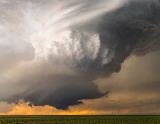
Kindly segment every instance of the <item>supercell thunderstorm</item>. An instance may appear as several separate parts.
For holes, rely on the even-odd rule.
[[[160,15],[160,0],[102,0],[101,2],[96,0],[71,0],[67,1],[63,0],[37,0],[33,1],[29,0],[16,0],[14,1],[6,0],[0,2],[0,55],[0,100],[4,101],[17,103],[20,100],[28,101],[34,105],[50,105],[55,107],[58,109],[68,109],[69,106],[73,105],[82,104],[81,100],[99,98],[106,95],[107,93],[101,93],[93,81],[99,77],[106,77],[115,72],[119,72],[122,64],[126,58],[132,55],[142,56],[152,51],[158,50],[160,47]]]

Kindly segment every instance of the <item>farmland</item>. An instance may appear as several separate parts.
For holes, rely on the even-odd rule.
[[[83,116],[85,115],[79,116],[67,116],[63,115],[55,116],[45,116],[40,115],[42,116],[0,116],[0,124],[160,124],[160,116],[151,116],[143,115],[145,116],[131,115],[123,115],[119,116],[113,115],[89,115]]]

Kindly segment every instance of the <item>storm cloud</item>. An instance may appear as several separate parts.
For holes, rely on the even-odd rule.
[[[0,44],[0,90],[0,101],[17,102],[20,100],[28,101],[34,105],[50,105],[55,107],[58,109],[68,109],[69,106],[81,104],[83,99],[93,99],[105,96],[108,92],[101,93],[93,81],[100,77],[109,77],[112,73],[120,71],[121,65],[130,55],[143,56],[149,52],[158,50],[160,47],[159,37],[160,39],[160,19],[159,15],[160,9],[160,1],[156,0],[120,0],[102,0],[101,2],[94,0],[84,0],[80,1],[76,0],[64,1],[53,0],[43,1],[30,1],[32,0],[22,1],[17,0],[10,2],[9,0],[0,2],[0,6],[2,6],[0,25],[0,33],[1,37]]]

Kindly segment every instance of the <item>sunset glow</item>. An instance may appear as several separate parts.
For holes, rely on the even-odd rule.
[[[160,1],[158,0],[68,0],[0,0],[0,114],[3,115],[93,115],[114,114],[118,115],[123,114],[160,114],[160,36]]]

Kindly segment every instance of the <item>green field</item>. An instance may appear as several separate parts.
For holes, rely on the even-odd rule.
[[[0,124],[160,124],[160,116],[142,116],[130,115],[126,116],[126,115],[121,116],[111,115],[104,115],[80,116],[65,116],[62,115],[58,116],[0,116]]]

